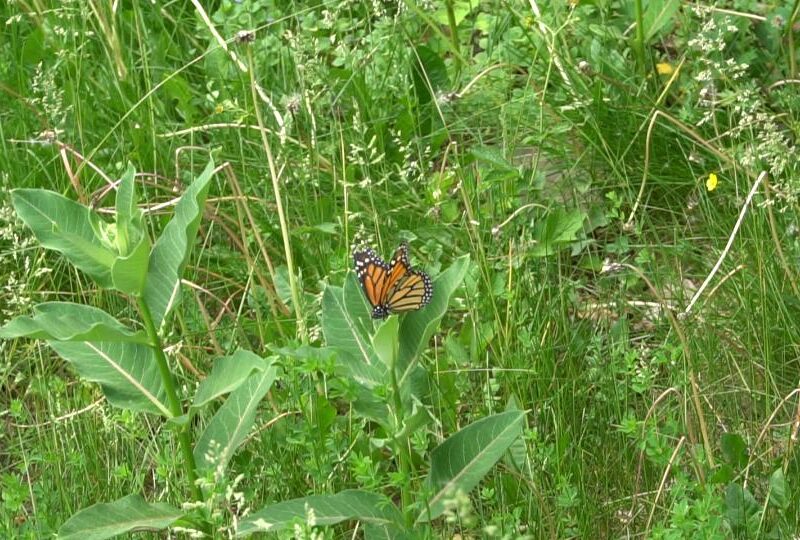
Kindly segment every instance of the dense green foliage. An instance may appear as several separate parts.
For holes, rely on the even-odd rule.
[[[327,539],[395,530],[411,537],[509,538],[786,538],[800,533],[800,324],[798,197],[800,193],[797,3],[685,3],[678,0],[565,2],[483,0],[293,2],[286,0],[185,2],[15,1],[0,3],[0,308],[5,335],[48,339],[115,339],[115,350],[144,351],[159,334],[186,417],[171,410],[155,374],[153,403],[143,405],[117,392],[117,374],[84,371],[78,346],[16,338],[0,341],[0,537],[41,538],[52,534],[81,509],[121,499],[161,527],[174,523],[188,502],[220,538],[257,527],[247,514],[285,520],[285,537],[311,538],[322,524]],[[434,277],[434,300],[424,310],[373,324],[352,273],[351,249],[366,243],[387,257],[402,239],[410,241],[413,263]],[[212,450],[226,415],[253,429],[231,435],[221,475]],[[196,430],[199,488],[190,485],[183,434]],[[47,216],[68,216],[76,235],[67,247]],[[312,495],[329,513],[297,521],[307,508],[293,499]],[[183,276],[183,295],[171,314],[170,289]],[[221,166],[208,183],[203,169],[211,161]],[[82,519],[114,515],[105,505]],[[483,451],[474,469],[463,458]],[[134,181],[111,185],[136,169]],[[38,201],[35,188],[55,192]]]

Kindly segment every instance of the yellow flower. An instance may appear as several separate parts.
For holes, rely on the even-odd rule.
[[[224,113],[224,106],[221,104],[217,104],[215,107],[215,113],[217,114],[221,114],[223,111]]]
[[[673,73],[673,67],[668,63],[657,63],[656,66],[657,72],[661,75],[669,75]]]
[[[715,190],[717,186],[718,182],[718,178],[716,174],[712,172],[708,176],[707,180],[706,181],[706,187],[709,192]]]

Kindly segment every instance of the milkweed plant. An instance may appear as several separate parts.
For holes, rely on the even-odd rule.
[[[179,387],[165,351],[173,317],[181,308],[181,279],[190,258],[215,168],[211,161],[178,199],[173,215],[153,240],[145,216],[138,204],[133,166],[129,166],[117,186],[113,223],[105,220],[95,210],[54,192],[38,189],[15,189],[11,194],[13,209],[43,247],[57,252],[101,288],[129,299],[139,317],[121,319],[96,307],[70,302],[46,302],[33,306],[31,314],[14,317],[0,329],[1,339],[31,338],[43,340],[85,380],[97,384],[111,406],[159,418],[180,451],[179,469],[173,473],[185,489],[182,501],[155,501],[135,493],[111,502],[97,502],[77,512],[58,529],[59,539],[109,538],[132,531],[169,529],[196,537],[224,536],[243,537],[255,533],[314,529],[347,521],[359,521],[366,538],[409,538],[431,533],[430,522],[451,512],[454,500],[473,489],[515,442],[519,444],[525,412],[515,408],[478,420],[445,439],[431,452],[427,472],[419,471],[419,452],[411,440],[412,435],[435,424],[431,396],[432,380],[420,359],[446,311],[449,298],[460,285],[469,267],[468,255],[457,259],[434,280],[435,295],[424,309],[375,324],[352,272],[341,286],[327,286],[322,297],[321,329],[327,350],[335,355],[338,375],[352,381],[356,389],[352,405],[357,415],[379,427],[373,443],[386,449],[402,479],[398,494],[355,488],[332,494],[308,494],[252,511],[235,488],[252,480],[229,472],[232,456],[245,444],[259,414],[259,405],[281,374],[281,354],[264,357],[240,348],[213,360],[212,369],[193,391]],[[295,348],[291,354],[320,354],[308,346]],[[229,476],[234,478],[225,489],[218,489]],[[220,515],[220,506],[237,515]]]

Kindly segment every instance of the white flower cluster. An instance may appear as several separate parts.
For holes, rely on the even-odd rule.
[[[31,84],[31,96],[27,102],[34,108],[43,112],[47,120],[50,127],[57,129],[64,125],[66,120],[68,109],[64,104],[64,90],[56,81],[57,70],[40,62],[36,67],[33,76]]]
[[[412,143],[404,139],[398,129],[391,131],[392,140],[403,156],[402,165],[395,164],[396,173],[400,178],[413,183],[418,182],[424,182],[426,178],[426,171],[430,170],[433,164],[430,158],[431,150],[428,144],[419,151]]]
[[[698,36],[688,41],[688,45],[695,51],[695,60],[699,68],[694,79],[701,86],[698,92],[696,104],[703,112],[697,126],[712,125],[718,130],[717,121],[726,116],[725,125],[728,130],[721,133],[716,139],[728,142],[730,150],[744,167],[753,170],[765,168],[769,170],[775,199],[781,201],[780,208],[785,210],[800,198],[800,185],[792,181],[798,159],[798,154],[789,130],[778,121],[772,106],[767,102],[760,83],[748,79],[749,65],[730,56],[734,52],[727,50],[730,39],[738,30],[726,17],[720,18],[705,7],[695,6],[694,13],[703,19]]]
[[[361,181],[358,183],[358,187],[363,189],[380,186],[386,181],[385,177],[375,180],[371,176],[372,167],[381,163],[384,161],[385,155],[379,152],[376,147],[377,143],[376,135],[373,134],[365,145],[350,142],[348,150],[349,162],[361,169],[362,177]],[[361,120],[358,107],[356,107],[353,119],[353,130],[361,135],[361,140],[365,139],[367,135],[367,127]]]

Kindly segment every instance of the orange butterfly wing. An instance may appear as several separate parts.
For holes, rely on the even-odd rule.
[[[425,273],[412,269],[408,259],[408,246],[405,242],[400,245],[389,263],[384,262],[373,249],[368,248],[354,252],[354,263],[358,279],[373,309],[372,318],[384,318],[393,313],[399,313],[416,310],[428,304],[432,297],[432,284],[429,276]]]
[[[428,276],[420,272],[412,271],[400,281],[390,293],[386,303],[389,309],[393,313],[398,313],[420,309],[429,303],[432,297],[432,285]]]
[[[426,273],[412,269],[408,259],[408,244],[403,242],[395,253],[390,264],[390,270],[389,290],[385,302],[388,310],[392,313],[398,313],[420,309],[430,302],[433,290],[430,278]]]
[[[353,254],[356,273],[367,298],[373,308],[377,308],[383,304],[388,290],[387,286],[390,269],[390,266],[386,263],[371,249],[367,248]]]

